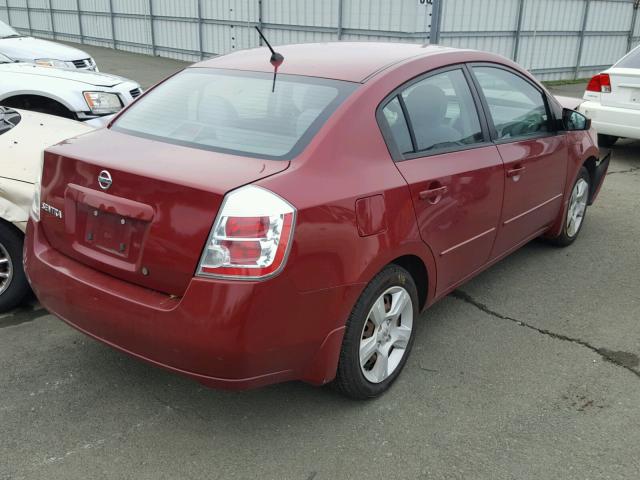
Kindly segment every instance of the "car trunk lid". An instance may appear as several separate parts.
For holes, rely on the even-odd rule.
[[[610,76],[611,88],[611,93],[601,93],[601,104],[605,106],[627,108],[636,110],[640,109],[640,69],[622,68],[613,68],[606,72]]]
[[[52,247],[72,258],[95,269],[132,283],[172,295],[182,296],[193,276],[209,233],[225,193],[238,187],[285,170],[290,162],[242,157],[159,142],[104,129],[61,144],[45,152],[43,175],[41,224],[45,235]]]

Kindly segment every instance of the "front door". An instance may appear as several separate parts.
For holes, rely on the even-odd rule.
[[[556,134],[544,93],[530,81],[510,70],[496,66],[474,65],[471,69],[481,92],[489,118],[489,125],[495,142],[504,164],[505,187],[502,214],[495,245],[490,258],[499,257],[526,241],[554,222],[562,206],[567,166],[567,144],[564,136]]]
[[[438,294],[445,292],[483,267],[488,260],[495,239],[502,203],[504,179],[502,162],[496,146],[490,143],[486,126],[477,109],[478,98],[472,91],[468,82],[470,78],[464,67],[458,66],[431,73],[409,84],[398,92],[383,109],[382,121],[387,123],[386,131],[394,140],[401,157],[396,164],[409,185],[421,237],[429,245],[436,259],[437,269],[436,290]]]

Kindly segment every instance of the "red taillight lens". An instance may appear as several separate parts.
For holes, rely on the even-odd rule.
[[[233,237],[256,238],[265,237],[269,227],[269,217],[229,217],[226,222],[225,229],[227,236]]]
[[[276,274],[283,268],[291,242],[295,218],[295,208],[276,194],[259,187],[247,186],[228,194],[223,204],[204,251],[198,270],[198,275],[220,278],[253,279],[260,279]]]
[[[607,74],[598,74],[593,77],[590,81],[587,86],[587,91],[602,93],[611,93],[611,85],[610,76]]]

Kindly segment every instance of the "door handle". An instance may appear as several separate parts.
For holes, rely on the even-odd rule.
[[[508,178],[516,177],[522,174],[526,169],[527,168],[523,166],[519,166],[512,169],[507,170],[506,174]]]
[[[439,187],[430,189],[419,192],[419,198],[422,200],[429,200],[434,202],[432,203],[436,203],[439,201],[440,197],[447,193],[449,187],[445,186],[441,186]]]

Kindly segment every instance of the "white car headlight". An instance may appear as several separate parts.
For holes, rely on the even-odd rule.
[[[88,106],[93,114],[98,115],[103,115],[114,114],[121,110],[123,106],[121,101],[117,94],[102,92],[84,92],[84,96]]]
[[[36,59],[35,62],[37,65],[45,67],[60,68],[71,68],[69,64],[67,62],[54,59]]]

